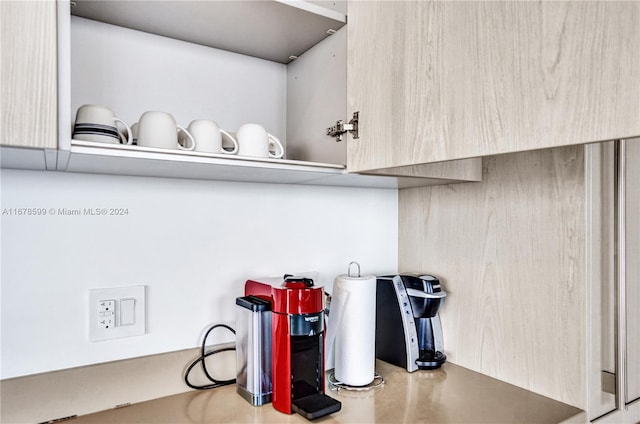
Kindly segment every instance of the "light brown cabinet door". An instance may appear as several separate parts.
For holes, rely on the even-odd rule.
[[[640,2],[509,2],[351,1],[348,12],[348,113],[360,111],[360,136],[359,140],[348,139],[348,169],[354,172],[607,140],[640,135]]]
[[[0,79],[1,105],[1,128],[0,145],[11,146],[57,149],[57,55],[56,20],[56,1],[9,1],[1,0],[0,5],[1,58],[2,68]]]

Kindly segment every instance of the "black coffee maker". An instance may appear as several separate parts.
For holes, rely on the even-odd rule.
[[[402,367],[412,372],[418,369],[437,369],[446,361],[443,345],[442,328],[438,312],[447,294],[442,290],[438,278],[431,275],[404,274],[377,277],[376,316],[376,358]]]

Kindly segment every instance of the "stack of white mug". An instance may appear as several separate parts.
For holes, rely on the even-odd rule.
[[[186,129],[178,124],[170,113],[159,111],[145,111],[137,122],[130,127],[122,120],[116,117],[113,111],[106,107],[98,105],[82,105],[77,112],[73,132],[73,138],[79,140],[116,144],[133,145],[162,149],[185,150],[217,154],[226,154],[253,157],[284,158],[284,147],[278,138],[268,132],[262,125],[254,123],[243,124],[234,135],[222,129],[216,122],[206,119],[193,120]],[[232,145],[232,149],[225,148],[223,138]],[[125,128],[123,133],[118,128],[118,122]]]

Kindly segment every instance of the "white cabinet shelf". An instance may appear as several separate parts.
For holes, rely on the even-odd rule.
[[[70,11],[74,15],[111,24],[219,49],[225,50],[286,64],[291,62],[290,56],[298,56],[346,24],[346,14],[306,1],[121,1],[105,1],[75,0]]]
[[[401,178],[354,174],[347,173],[344,166],[282,159],[243,158],[235,156],[184,151],[168,151],[161,149],[105,144],[72,139],[70,152],[63,168],[58,170],[72,172],[117,175],[159,177],[228,181],[359,187],[388,188],[393,189],[427,184],[423,178]]]

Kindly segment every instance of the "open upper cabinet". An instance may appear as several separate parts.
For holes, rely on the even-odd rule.
[[[347,141],[337,142],[326,134],[328,127],[347,117],[347,61],[346,2],[268,1],[89,1],[57,2],[56,34],[58,146],[44,148],[45,168],[66,171],[247,181],[382,187],[393,188],[463,181],[478,181],[481,177],[481,159],[429,166],[414,174],[406,173],[390,176],[350,174],[347,165]],[[131,126],[147,110],[159,110],[171,113],[179,124],[186,127],[193,119],[211,119],[232,133],[244,123],[258,123],[283,141],[287,149],[284,159],[244,158],[229,155],[171,151],[72,140],[72,129],[76,111],[83,104],[106,105]],[[22,167],[24,152],[20,143],[9,146],[3,141],[3,167]]]

